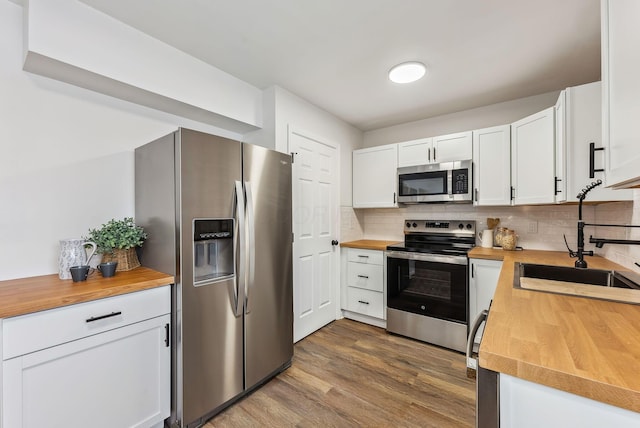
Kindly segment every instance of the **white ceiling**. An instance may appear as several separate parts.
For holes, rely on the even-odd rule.
[[[144,32],[262,89],[279,85],[364,131],[542,93],[600,79],[600,0],[135,0],[81,0],[86,3]],[[386,76],[392,65],[409,60],[423,61],[429,67],[428,76],[417,83],[402,85],[391,83]]]

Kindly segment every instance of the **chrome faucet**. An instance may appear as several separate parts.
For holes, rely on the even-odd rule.
[[[570,249],[565,237],[565,243],[571,257],[577,257],[575,264],[575,268],[587,268],[587,263],[584,259],[584,256],[594,256],[594,251],[584,251],[584,226],[616,227],[631,228],[640,227],[640,225],[626,225],[585,223],[582,219],[582,205],[587,193],[596,187],[602,184],[602,180],[598,180],[585,187],[577,196],[579,200],[579,205],[577,231],[577,253]],[[617,244],[640,245],[640,240],[611,239],[603,238],[596,238],[589,236],[589,243],[595,244],[596,248],[601,248],[606,244]]]

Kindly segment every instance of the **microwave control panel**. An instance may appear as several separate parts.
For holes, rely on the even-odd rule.
[[[466,168],[462,169],[456,169],[452,170],[452,194],[467,194],[469,191],[469,169]]]

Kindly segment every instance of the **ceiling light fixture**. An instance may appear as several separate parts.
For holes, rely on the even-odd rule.
[[[389,78],[392,82],[399,83],[410,83],[418,80],[424,76],[426,72],[426,68],[424,64],[419,62],[412,61],[395,65],[389,72]]]

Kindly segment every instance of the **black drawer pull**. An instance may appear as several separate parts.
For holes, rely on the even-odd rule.
[[[369,256],[367,255],[358,255],[358,257],[363,258],[369,258]]]
[[[166,347],[169,347],[170,345],[170,326],[168,322],[165,326],[165,343]]]
[[[117,312],[113,312],[110,314],[103,315],[95,317],[92,317],[86,320],[87,323],[96,321],[112,317],[117,316],[122,314],[121,310]]]
[[[370,303],[366,301],[360,300],[358,300],[359,303],[369,305]]]
[[[370,276],[362,275],[358,275],[359,279],[360,278],[368,279],[369,277]]]

